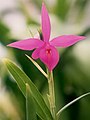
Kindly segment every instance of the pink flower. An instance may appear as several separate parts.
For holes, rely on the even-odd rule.
[[[85,39],[85,37],[83,36],[69,35],[65,35],[57,37],[51,40],[50,41],[50,36],[51,28],[49,16],[46,8],[43,2],[42,7],[41,16],[42,26],[42,30],[43,40],[42,40],[35,38],[31,38],[24,40],[12,43],[8,45],[8,46],[24,50],[31,50],[35,49],[33,53],[32,54],[32,58],[34,59],[38,59],[39,57],[41,61],[47,66],[50,71],[54,69],[57,64],[59,60],[59,54],[56,48],[57,47],[68,47],[72,45],[81,40]]]

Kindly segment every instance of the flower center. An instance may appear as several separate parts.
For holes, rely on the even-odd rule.
[[[51,49],[46,49],[46,54],[51,54]]]

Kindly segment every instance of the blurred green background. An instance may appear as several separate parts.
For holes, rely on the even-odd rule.
[[[3,63],[2,64],[2,59],[7,57],[17,63],[25,72],[31,79],[35,84],[43,95],[46,100],[46,93],[48,92],[47,81],[46,79],[37,69],[26,57],[25,54],[31,55],[32,51],[22,51],[20,50],[7,47],[6,45],[17,40],[20,40],[31,37],[30,31],[32,31],[33,35],[38,36],[38,31],[36,30],[40,28],[40,16],[42,0],[0,0],[0,120],[25,120],[25,99],[16,84],[13,78],[8,73]],[[89,91],[90,91],[90,0],[44,0],[48,9],[50,17],[52,27],[52,31],[51,38],[64,34],[72,34],[83,35],[87,37],[87,39],[76,44],[66,49],[59,48],[60,58],[60,60],[57,66],[54,71],[55,88],[56,96],[56,101],[57,111],[66,104],[80,95]],[[90,120],[90,96],[89,96],[85,98],[84,98],[71,106],[66,111],[61,114],[61,119],[59,120]],[[36,60],[40,65],[45,71],[45,66],[42,64],[40,60]]]

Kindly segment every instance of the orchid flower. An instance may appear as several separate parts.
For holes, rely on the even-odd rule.
[[[81,40],[85,39],[85,37],[84,36],[68,35],[63,35],[55,38],[51,40],[50,39],[50,34],[51,30],[50,19],[48,13],[48,12],[44,3],[42,3],[41,18],[42,37],[43,36],[42,38],[44,39],[32,38],[31,38],[15,42],[8,45],[8,46],[16,48],[23,50],[31,50],[35,49],[33,53],[32,54],[32,58],[34,59],[38,59],[38,58],[47,66],[50,71],[52,71],[58,63],[59,61],[59,54],[56,48],[57,47],[61,47],[65,48],[70,46]]]

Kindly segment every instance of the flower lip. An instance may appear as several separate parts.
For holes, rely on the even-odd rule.
[[[59,60],[59,56],[58,52],[55,47],[49,44],[45,44],[44,48],[43,46],[42,49],[40,51],[39,56],[40,60],[45,64],[46,64],[48,68],[50,71],[54,69],[54,68],[57,64]]]

